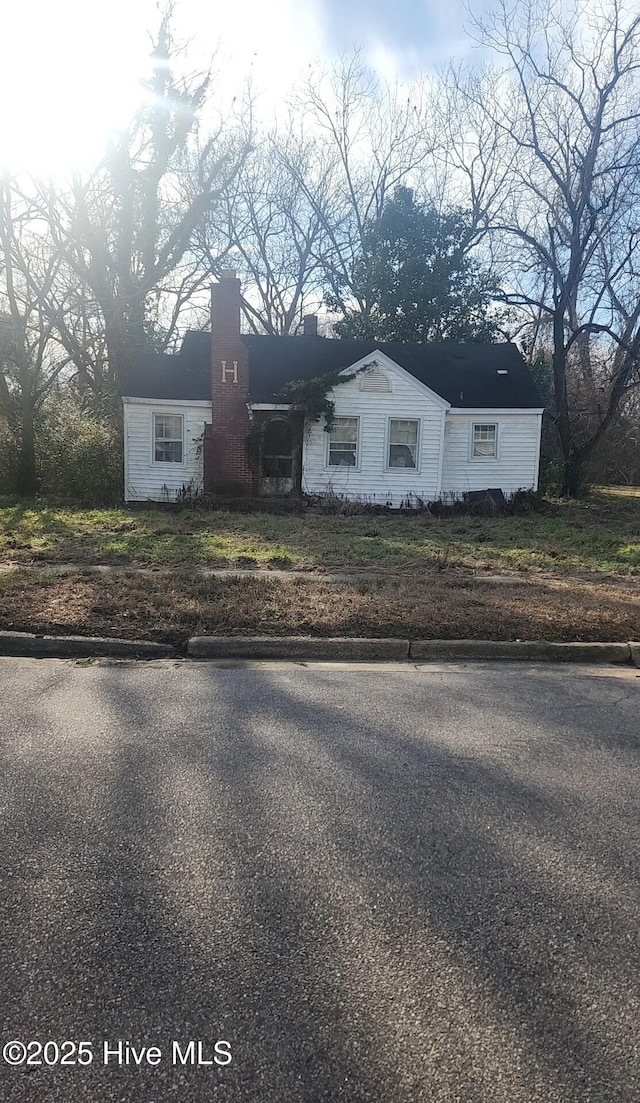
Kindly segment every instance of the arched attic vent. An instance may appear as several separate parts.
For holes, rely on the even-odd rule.
[[[387,393],[392,390],[390,378],[378,367],[373,367],[363,372],[360,379],[359,390],[365,392]]]

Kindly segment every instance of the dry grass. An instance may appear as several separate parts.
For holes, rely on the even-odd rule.
[[[561,578],[540,575],[502,585],[479,580],[467,571],[446,569],[424,578],[393,579],[332,584],[313,578],[290,581],[271,578],[206,578],[162,571],[146,577],[132,572],[102,576],[82,574],[52,575],[25,570],[0,577],[0,626],[5,629],[53,633],[98,634],[169,641],[180,644],[191,634],[243,634],[455,638],[578,640],[626,640],[640,637],[640,588],[630,580]]]

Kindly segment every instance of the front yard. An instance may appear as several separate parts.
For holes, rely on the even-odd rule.
[[[175,513],[163,511],[94,510],[23,503],[0,505],[0,629],[142,637],[180,642],[192,633],[233,633],[404,636],[464,638],[627,639],[640,637],[640,497],[637,491],[601,491],[584,502],[548,502],[541,513],[512,517],[459,517],[439,519],[427,515],[331,516],[313,512],[283,515],[194,510]],[[229,575],[211,577],[201,572],[208,568],[229,569]],[[237,569],[259,569],[261,574],[237,577]],[[115,569],[98,573],[89,568],[101,564]],[[295,572],[291,578],[269,572],[275,569]]]

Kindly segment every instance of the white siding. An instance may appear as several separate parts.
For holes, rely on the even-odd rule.
[[[124,397],[125,491],[125,501],[171,501],[182,488],[190,487],[195,492],[202,490],[203,472],[203,456],[202,441],[205,423],[211,420],[211,409],[207,403],[172,402],[155,403],[150,400],[132,400]],[[183,463],[154,463],[153,438],[153,413],[182,415],[184,419],[185,435],[183,454]]]
[[[488,410],[471,414],[447,413],[445,419],[444,450],[441,493],[459,496],[466,491],[500,488],[507,494],[523,489],[537,489],[541,416],[536,413],[492,412]],[[498,458],[471,458],[471,426],[475,423],[494,423],[498,425]]]
[[[391,381],[392,390],[386,393],[360,390],[360,376],[335,388],[331,396],[335,402],[336,416],[359,417],[358,467],[327,467],[328,434],[324,430],[324,422],[307,423],[303,448],[303,492],[311,494],[334,493],[342,497],[398,506],[409,498],[431,500],[437,496],[440,464],[440,449],[444,411],[418,384],[414,384],[404,372],[395,372],[386,362],[382,369]],[[390,418],[420,419],[418,469],[387,469],[388,423]]]

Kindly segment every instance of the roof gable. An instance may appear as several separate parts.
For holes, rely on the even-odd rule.
[[[378,348],[372,353],[364,356],[357,362],[343,369],[341,374],[348,375],[357,373],[369,365],[378,367],[383,370],[400,376],[415,389],[425,395],[435,404],[443,409],[449,409],[452,404],[423,382],[419,380]]]

